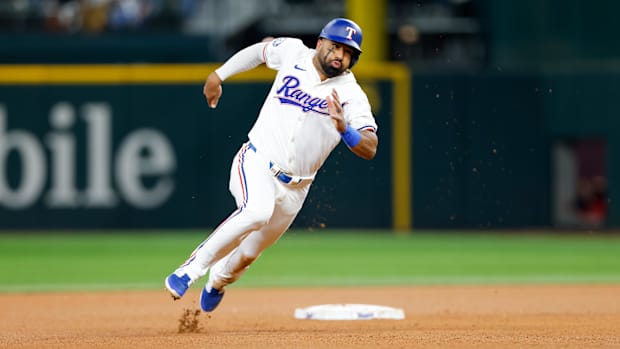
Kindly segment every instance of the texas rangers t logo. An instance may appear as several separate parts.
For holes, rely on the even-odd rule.
[[[355,35],[357,33],[356,29],[355,29],[351,27],[347,26],[345,29],[348,33],[347,37],[345,37],[349,40],[351,40],[353,35]]]

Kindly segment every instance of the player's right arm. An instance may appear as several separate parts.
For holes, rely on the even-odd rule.
[[[207,78],[203,88],[203,93],[204,95],[210,108],[215,108],[222,94],[222,82],[231,76],[254,68],[263,63],[265,63],[264,50],[267,43],[265,42],[261,42],[245,48],[235,54],[220,67],[210,74]]]
[[[204,94],[208,104],[212,108],[216,108],[218,101],[222,94],[222,86],[221,88],[222,81],[218,75],[214,71],[208,76],[203,89],[203,94]]]
[[[222,82],[231,76],[254,68],[261,64],[266,63],[268,67],[275,70],[279,70],[284,63],[299,54],[299,52],[307,49],[301,40],[292,38],[266,38],[261,42],[247,47],[236,53],[221,66],[209,75],[203,88],[203,92],[210,107],[215,108],[222,93]]]

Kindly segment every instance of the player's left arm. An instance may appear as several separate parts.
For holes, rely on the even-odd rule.
[[[360,141],[355,145],[353,147],[348,144],[347,145],[352,152],[358,156],[364,159],[368,160],[372,160],[376,153],[378,145],[378,138],[374,131],[367,130],[356,131],[361,135]],[[343,140],[346,136],[346,134],[341,133],[343,136]]]
[[[341,135],[344,142],[354,154],[364,159],[369,160],[373,159],[376,153],[378,145],[378,138],[375,132],[367,129],[359,130],[355,129],[345,121],[343,108],[338,95],[335,89],[333,89],[331,95],[327,97],[328,109],[330,116],[337,130]]]
[[[359,143],[355,146],[350,148],[353,153],[362,158],[367,160],[371,160],[375,157],[378,145],[378,138],[375,132],[368,130],[361,130],[360,133],[362,137]]]

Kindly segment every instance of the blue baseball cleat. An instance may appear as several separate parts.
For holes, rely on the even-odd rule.
[[[191,284],[192,282],[189,276],[185,273],[183,276],[179,276],[174,273],[168,276],[165,280],[165,286],[175,300],[181,298],[185,293]]]
[[[202,291],[200,299],[200,303],[202,310],[206,312],[210,312],[214,310],[218,306],[222,299],[224,295],[224,291],[219,291],[213,287],[209,292],[205,286]]]

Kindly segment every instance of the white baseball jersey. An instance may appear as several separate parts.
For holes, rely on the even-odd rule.
[[[366,95],[358,84],[352,72],[348,71],[341,75],[321,81],[312,61],[315,51],[305,46],[301,40],[292,38],[278,38],[264,46],[263,57],[267,67],[279,71],[256,121],[248,136],[251,142],[259,151],[285,171],[298,176],[314,176],[331,152],[340,141],[341,137],[329,116],[326,99],[334,88],[339,95],[343,108],[345,121],[357,130],[369,130],[376,131],[377,127]]]
[[[182,280],[188,285],[206,274],[210,267],[209,279],[202,294],[215,288],[221,292],[226,285],[235,282],[264,250],[278,240],[290,226],[301,208],[310,188],[310,180],[300,185],[285,185],[266,168],[269,161],[281,169],[294,176],[313,177],[332,151],[342,139],[328,113],[327,97],[334,88],[337,92],[343,107],[345,121],[355,129],[376,131],[377,127],[366,96],[350,71],[322,82],[312,60],[316,51],[307,47],[298,39],[280,38],[266,44],[262,43],[253,45],[237,53],[216,71],[222,80],[236,73],[250,69],[264,62],[278,73],[257,119],[248,136],[252,145],[246,143],[240,149],[231,164],[229,188],[237,203],[237,209],[213,231],[211,235],[196,248],[188,260],[166,279],[166,286],[174,297],[179,298],[185,290],[177,292],[168,280]]]

